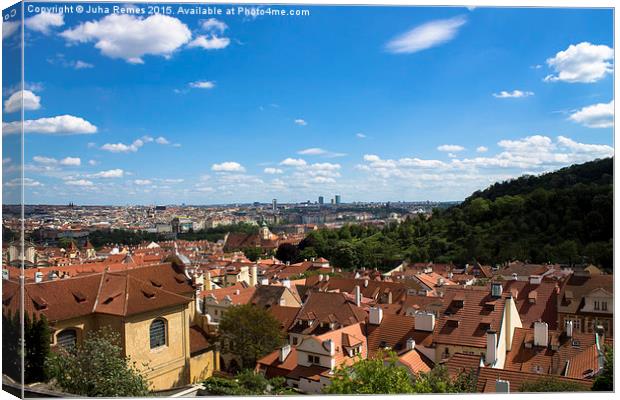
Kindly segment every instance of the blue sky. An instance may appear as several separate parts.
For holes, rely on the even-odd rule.
[[[309,16],[182,16],[174,13],[166,16],[26,12],[25,43],[26,120],[25,149],[26,203],[130,204],[205,204],[259,201],[302,201],[341,194],[344,201],[459,200],[491,183],[528,173],[538,173],[613,154],[613,15],[611,10],[363,7],[292,7],[311,11]],[[3,90],[5,121],[17,120],[20,114],[11,111],[11,89]],[[4,38],[5,49],[19,34],[15,33]],[[3,125],[6,138],[15,126]]]

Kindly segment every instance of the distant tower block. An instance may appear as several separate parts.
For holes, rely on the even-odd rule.
[[[339,195],[335,195],[335,204],[337,205],[341,204],[341,196]]]
[[[272,211],[277,211],[277,199],[273,199],[272,202]]]
[[[323,205],[324,203],[324,198],[323,196],[319,196],[318,199],[318,203],[319,205]]]

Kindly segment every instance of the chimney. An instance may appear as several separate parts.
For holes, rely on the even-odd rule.
[[[39,283],[43,281],[43,273],[41,272],[36,272],[35,275],[35,283]]]
[[[356,306],[359,307],[361,306],[361,297],[362,299],[360,287],[357,284],[354,289],[354,297]]]
[[[392,292],[390,290],[387,295],[387,304],[392,304],[393,298]]]
[[[379,307],[370,307],[369,312],[369,323],[373,325],[377,325],[381,324],[383,316],[383,310]]]
[[[333,356],[335,353],[335,344],[333,340],[331,339],[329,339],[324,342],[325,346],[329,352],[329,354]]]
[[[498,393],[510,393],[510,382],[506,380],[497,379],[496,381],[495,388],[495,392]]]
[[[323,277],[324,278],[323,274],[319,274],[318,278],[319,282],[323,281]]]
[[[286,279],[282,281],[282,285],[287,288],[290,288],[290,285],[291,283],[289,279]]]
[[[369,284],[368,279],[365,279],[364,282],[364,286],[365,288],[368,287],[368,282]]]
[[[263,278],[261,281],[261,285],[269,285],[269,280],[267,278]]]
[[[534,324],[534,346],[547,347],[549,342],[548,325],[546,322],[536,321]]]
[[[326,274],[325,279],[326,282],[329,281],[330,277],[331,276],[327,275]]]
[[[435,325],[435,314],[428,312],[417,312],[414,314],[415,322],[414,320],[415,325],[415,329],[420,331],[433,332]]]
[[[234,292],[235,295],[239,295],[240,294],[240,290],[238,289],[237,288]]]
[[[258,281],[258,269],[256,265],[253,265],[250,270],[250,286],[254,287],[255,286],[257,285]]]
[[[413,350],[415,347],[416,342],[415,341],[413,338],[409,338],[406,343],[406,349],[409,350]]]
[[[284,362],[290,353],[291,351],[291,347],[288,343],[280,348],[279,355],[279,361],[280,363]]]
[[[573,334],[573,321],[569,320],[565,320],[565,333],[568,338],[572,338]]]
[[[486,364],[492,366],[497,360],[497,334],[494,330],[489,330],[486,334],[486,356],[485,360]]]

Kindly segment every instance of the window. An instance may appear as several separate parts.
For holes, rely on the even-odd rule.
[[[606,311],[608,310],[607,301],[602,301],[601,304],[601,309],[602,311]]]
[[[156,319],[151,323],[150,330],[150,348],[153,349],[167,345],[166,344],[166,324],[164,320],[160,319]]]
[[[312,355],[308,355],[308,362],[312,364],[320,364],[320,357],[318,356]]]
[[[594,310],[600,310],[600,302],[598,301],[594,301]]]
[[[57,344],[62,347],[66,349],[71,349],[75,347],[77,343],[77,334],[75,329],[66,329],[62,331],[57,335]]]
[[[298,338],[296,337],[292,337],[292,343],[293,345],[297,345],[298,341]]]

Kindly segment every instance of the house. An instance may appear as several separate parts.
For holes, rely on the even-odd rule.
[[[51,327],[52,348],[63,347],[70,348],[82,342],[88,333],[107,326],[119,334],[123,355],[130,358],[144,372],[152,390],[162,390],[184,385],[210,376],[218,367],[218,353],[199,328],[195,328],[194,307],[194,288],[184,273],[168,263],[158,265],[117,271],[105,271],[68,278],[26,283],[24,289],[24,311],[30,315],[45,315]],[[3,313],[16,313],[19,309],[19,284],[12,281],[4,281],[3,286]]]
[[[518,371],[514,371],[485,367],[480,367],[478,371],[477,380],[477,393],[506,393],[521,392],[521,386],[527,382],[534,382],[542,378],[550,378],[551,376],[544,374],[540,374]],[[592,381],[563,377],[554,376],[554,378],[561,382],[573,383],[579,386],[583,392],[589,392],[592,385]]]
[[[506,352],[510,350],[515,329],[522,326],[516,305],[510,293],[504,293],[500,283],[492,283],[490,290],[486,287],[472,287],[446,286],[444,294],[443,303],[433,330],[434,362],[440,362],[449,358],[456,353],[483,355],[485,365],[495,368],[503,368]]]
[[[345,365],[351,365],[360,357],[367,358],[367,343],[363,331],[363,324],[359,322],[326,332],[319,335],[305,337],[296,345],[285,344],[281,349],[277,350],[258,360],[256,369],[268,378],[276,376],[283,376],[286,380],[287,385],[296,388],[305,393],[312,394],[322,393],[323,389],[330,384],[331,375],[336,368]]]
[[[595,332],[596,327],[600,326],[608,337],[613,337],[613,275],[589,275],[573,274],[562,288],[559,295],[558,304],[558,317],[560,326],[564,326],[565,321],[569,320],[573,322],[573,328],[575,332],[590,333]]]
[[[547,323],[550,329],[555,330],[558,325],[558,302],[560,290],[560,285],[558,281],[546,277],[536,276],[532,276],[527,280],[515,280],[501,281],[504,292],[511,293],[514,300],[522,322],[523,327],[532,328],[535,321],[543,321]]]
[[[592,379],[602,369],[603,339],[595,334],[587,334],[575,332],[572,325],[572,321],[567,321],[564,330],[550,330],[546,322],[537,321],[532,328],[516,328],[511,349],[507,354],[504,369],[532,373],[565,376],[581,379]]]

